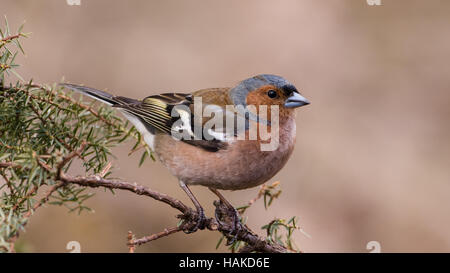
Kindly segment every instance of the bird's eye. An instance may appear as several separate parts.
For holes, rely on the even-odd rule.
[[[277,96],[277,92],[274,90],[269,90],[267,94],[270,98],[276,98]]]

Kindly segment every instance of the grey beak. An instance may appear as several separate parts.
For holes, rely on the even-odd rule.
[[[285,107],[288,108],[292,108],[299,107],[310,104],[310,102],[305,98],[298,93],[297,92],[293,92],[292,95],[287,98],[284,104]]]

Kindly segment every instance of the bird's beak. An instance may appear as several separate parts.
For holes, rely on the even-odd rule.
[[[310,104],[310,102],[305,98],[298,93],[297,92],[293,92],[292,95],[287,98],[284,104],[285,107],[288,108],[294,108],[299,107]]]

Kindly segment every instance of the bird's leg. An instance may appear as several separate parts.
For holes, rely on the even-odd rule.
[[[179,183],[181,187],[189,197],[193,203],[196,208],[197,212],[197,217],[196,225],[191,229],[184,231],[186,233],[192,233],[198,230],[199,229],[204,229],[205,227],[206,218],[202,207],[189,188],[184,182],[180,180]]]
[[[237,238],[238,232],[242,227],[242,225],[240,221],[240,216],[237,210],[231,204],[218,190],[213,188],[209,188],[214,194],[218,196],[221,202],[227,207],[229,214],[233,219],[233,224],[232,229],[230,233],[230,235],[235,235],[228,243],[228,245],[232,244]],[[218,216],[218,211],[216,208],[216,218],[219,222],[220,220]]]

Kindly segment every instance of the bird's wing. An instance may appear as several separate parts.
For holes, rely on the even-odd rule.
[[[195,92],[191,94],[175,93],[168,93],[150,96],[145,98],[142,102],[129,104],[123,103],[121,97],[115,98],[122,101],[114,106],[122,109],[129,114],[136,116],[148,126],[155,128],[158,132],[169,134],[189,144],[194,145],[209,151],[216,151],[227,148],[228,143],[228,139],[236,134],[236,130],[227,130],[225,125],[231,114],[235,120],[234,112],[226,109],[225,105],[231,102],[227,99],[223,99],[229,96],[225,89],[208,89]],[[204,127],[212,124],[211,119],[216,117],[216,123],[207,130],[203,130]],[[198,103],[197,98],[201,98],[200,111],[196,110],[194,102]],[[204,117],[205,110],[211,112],[210,116]],[[218,114],[222,118],[223,122],[218,122]]]
[[[136,117],[152,134],[158,133],[162,133],[180,136],[180,130],[182,133],[180,139],[185,142],[199,147],[209,151],[218,151],[227,147],[227,137],[236,135],[236,130],[229,131],[223,126],[217,125],[204,132],[203,127],[218,113],[222,114],[224,120],[238,117],[231,111],[227,110],[226,105],[232,105],[231,101],[228,95],[228,88],[216,89],[206,89],[195,92],[191,94],[177,93],[166,93],[147,97],[141,101],[121,96],[114,96],[106,92],[91,88],[72,84],[61,84],[62,86],[87,95],[114,107],[118,108],[126,114]],[[194,97],[201,98],[202,100],[200,117],[195,118]],[[206,108],[215,113],[210,117],[204,117],[203,113]]]

